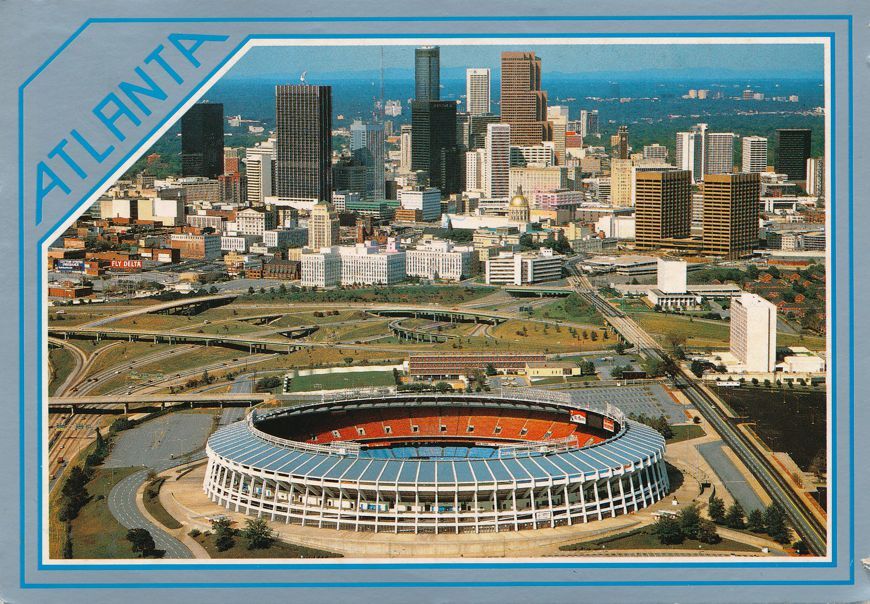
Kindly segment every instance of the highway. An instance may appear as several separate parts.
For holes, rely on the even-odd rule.
[[[795,492],[787,481],[773,466],[767,457],[724,413],[716,400],[695,382],[695,378],[678,365],[674,365],[676,372],[674,383],[687,397],[765,488],[774,501],[781,506],[796,531],[815,555],[825,555],[827,547],[827,530],[825,524],[813,512],[808,501],[801,495]],[[630,343],[634,344],[642,354],[670,362],[660,345],[631,318],[604,299],[585,277],[581,275],[575,266],[569,266],[569,280],[580,295],[596,308],[615,329]]]

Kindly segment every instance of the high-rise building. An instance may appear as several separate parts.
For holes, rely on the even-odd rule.
[[[547,109],[548,120],[550,121],[552,130],[552,139],[555,155],[555,163],[558,165],[565,165],[566,161],[566,141],[568,121],[568,106],[554,106]]]
[[[580,135],[585,138],[587,136],[598,136],[599,132],[598,110],[581,110],[579,119],[580,125]]]
[[[411,171],[412,161],[411,157],[412,151],[412,125],[402,125],[400,135],[400,171],[406,173]]]
[[[744,293],[732,301],[730,311],[730,352],[739,360],[745,371],[750,372],[768,373],[775,371],[777,329],[776,306],[756,294]]]
[[[187,177],[197,176],[213,179],[224,173],[224,142],[223,119],[223,105],[218,103],[200,103],[193,105],[181,118],[182,144],[182,176]]]
[[[501,57],[501,122],[511,125],[511,143],[517,145],[537,145],[544,141],[552,140],[552,128],[546,117],[547,93],[541,89],[542,66],[540,58],[536,57],[534,52],[502,52]]]
[[[759,228],[758,220],[760,189],[760,175],[756,173],[709,174],[705,176],[703,187],[703,245],[705,253],[732,259],[749,255],[757,245]]]
[[[825,162],[824,157],[818,157],[807,159],[806,180],[806,190],[809,195],[821,198],[825,196]]]
[[[427,188],[425,189],[403,189],[398,192],[398,200],[403,208],[410,210],[419,210],[423,221],[429,221],[438,220],[441,216],[441,192],[434,188]]]
[[[478,115],[469,115],[467,123],[467,139],[459,142],[467,148],[467,150],[472,150],[484,148],[489,124],[496,124],[500,123],[500,116],[496,114],[482,114]]]
[[[277,152],[275,191],[278,198],[330,201],[332,188],[331,153],[332,107],[330,86],[298,85],[276,85],[276,142]]]
[[[715,133],[711,132],[706,134],[706,142],[704,175],[711,174],[723,174],[733,172],[733,147],[734,133]]]
[[[456,103],[452,101],[412,101],[412,147],[411,162],[413,171],[423,171],[427,173],[429,184],[439,189],[445,196],[459,191],[459,152],[456,139]]]
[[[623,207],[627,207],[632,205],[632,172],[633,160],[626,158],[615,158],[611,160],[611,203],[616,206]]]
[[[676,136],[676,162],[678,169],[691,171],[693,184],[702,182],[706,167],[705,155],[707,147],[706,142],[707,124],[695,124],[689,132],[678,132]]]
[[[491,70],[488,68],[470,68],[466,70],[466,98],[467,112],[473,115],[487,114],[490,113],[491,101]]]
[[[438,101],[440,98],[440,48],[436,46],[423,46],[415,49],[415,101]]]
[[[745,136],[742,140],[742,172],[747,173],[766,172],[767,164],[768,159],[767,138],[758,136]]]
[[[355,160],[365,167],[366,173],[365,189],[362,193],[364,199],[370,200],[375,199],[379,200],[384,199],[385,187],[384,141],[384,125],[377,123],[363,123],[358,120],[351,123],[351,142],[350,147],[351,153]]]
[[[503,123],[488,124],[486,137],[485,150],[484,188],[486,197],[493,198],[507,198],[510,193],[511,126]]]
[[[485,192],[486,172],[486,153],[485,149],[475,149],[477,150],[465,152],[466,191]]]
[[[657,143],[650,145],[645,145],[643,149],[643,156],[645,160],[654,160],[663,162],[667,161],[668,153],[668,148]]]
[[[624,160],[629,158],[629,138],[628,127],[624,125],[618,127],[618,132],[616,136],[616,143],[614,146],[612,154],[614,158]]]
[[[317,250],[330,247],[338,244],[339,238],[339,221],[338,217],[332,210],[329,204],[321,201],[314,205],[309,216],[308,229],[308,244],[310,248]]]
[[[647,249],[660,247],[663,239],[677,239],[689,237],[691,222],[691,173],[685,169],[676,171],[650,171],[637,173],[635,186],[636,248]]]
[[[265,198],[274,195],[272,175],[274,171],[275,139],[269,140],[247,149],[244,162],[247,179],[247,200],[250,205],[260,205],[264,203]]]
[[[811,155],[812,129],[777,129],[778,140],[775,164],[776,173],[785,174],[792,180],[803,180],[807,179],[806,164]]]

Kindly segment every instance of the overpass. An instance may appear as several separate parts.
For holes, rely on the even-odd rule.
[[[64,340],[73,339],[93,339],[99,342],[104,339],[135,341],[150,341],[154,343],[213,345],[245,350],[251,353],[267,352],[290,353],[298,346],[284,340],[270,340],[247,337],[243,335],[226,335],[194,333],[175,331],[121,329],[105,327],[80,327],[62,328],[51,326],[49,330],[49,336]],[[290,338],[301,338],[317,330],[317,326],[300,326],[280,330],[275,332]]]
[[[108,412],[122,409],[125,414],[130,412],[131,406],[152,407],[158,406],[162,409],[174,406],[205,407],[250,406],[261,403],[273,397],[269,393],[194,393],[192,394],[157,394],[67,397],[49,397],[48,408],[50,413]]]
[[[372,315],[383,317],[424,318],[435,321],[469,323],[485,323],[497,325],[508,320],[510,316],[487,312],[465,311],[454,309],[415,307],[397,307],[393,308],[370,308],[365,311]]]
[[[118,320],[146,314],[178,314],[193,315],[208,309],[229,304],[237,298],[239,294],[217,294],[208,296],[186,297],[151,305],[136,307],[128,311],[100,319],[81,325],[81,327],[97,327]]]
[[[502,290],[514,297],[566,297],[574,293],[573,289],[569,287],[563,288],[549,287],[522,286],[524,287],[506,287]]]

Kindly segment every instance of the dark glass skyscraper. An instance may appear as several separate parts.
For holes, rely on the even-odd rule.
[[[224,172],[224,142],[223,119],[223,105],[218,103],[200,103],[192,106],[183,116],[181,120],[182,140],[182,177],[205,177],[211,179],[215,179]]]
[[[426,46],[415,49],[415,100],[420,101],[428,101],[432,100],[436,101],[440,99],[440,48],[436,46]]]
[[[440,189],[443,194],[455,193],[459,190],[456,130],[456,103],[452,101],[412,101],[412,170],[428,172],[430,185]]]
[[[276,85],[276,145],[277,149],[275,190],[278,197],[324,201],[331,201],[332,183],[331,160],[331,123],[332,111],[330,86],[298,85]]]
[[[775,163],[775,172],[782,174],[787,174],[790,180],[805,180],[807,160],[811,155],[812,130],[808,129],[777,129],[777,135],[778,139]]]

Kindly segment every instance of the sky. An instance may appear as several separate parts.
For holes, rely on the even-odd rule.
[[[824,57],[822,44],[599,44],[583,45],[526,44],[518,46],[496,45],[441,46],[441,79],[462,78],[466,67],[491,67],[494,71],[492,78],[497,79],[500,53],[504,50],[533,50],[541,58],[545,75],[567,75],[583,78],[633,77],[707,76],[711,79],[731,77],[747,77],[822,78]],[[322,78],[373,77],[379,70],[381,49],[383,48],[385,76],[389,78],[413,76],[414,58],[413,46],[372,46],[359,45],[350,47],[323,46],[315,47],[257,47],[250,50],[224,77],[231,79],[287,77],[295,79],[303,72],[307,72],[306,80],[313,83]]]

